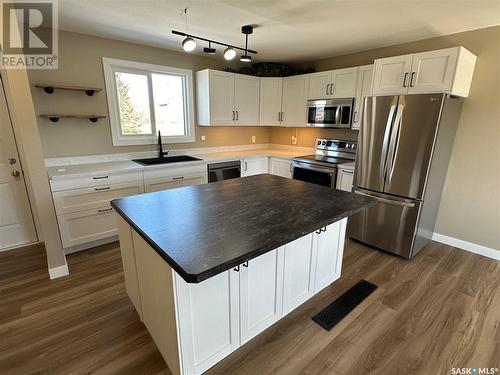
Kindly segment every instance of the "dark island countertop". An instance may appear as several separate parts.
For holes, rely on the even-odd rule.
[[[267,174],[253,176],[127,197],[114,200],[110,204],[186,282],[197,283],[326,226],[374,204],[375,199],[313,184]]]

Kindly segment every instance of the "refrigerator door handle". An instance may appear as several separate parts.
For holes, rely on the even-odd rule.
[[[398,105],[394,122],[394,128],[391,133],[391,137],[389,145],[388,160],[387,167],[388,165],[387,172],[388,176],[386,176],[386,183],[390,185],[394,171],[395,164],[399,147],[399,141],[402,121],[402,117],[404,106],[400,104]]]
[[[399,200],[395,200],[384,198],[378,196],[363,192],[363,191],[356,189],[352,191],[356,194],[367,196],[375,199],[380,202],[385,203],[411,208],[415,207],[415,203],[404,201]]]
[[[380,178],[381,186],[384,186],[384,182],[385,178],[387,161],[387,152],[389,141],[389,137],[396,107],[395,104],[390,107],[390,109],[386,125],[384,134],[381,155],[380,160],[380,174],[379,172]]]

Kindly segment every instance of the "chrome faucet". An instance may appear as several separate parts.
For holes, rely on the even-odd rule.
[[[158,136],[159,154],[159,158],[162,158],[168,155],[169,151],[170,150],[168,150],[164,152],[163,150],[162,143],[161,133],[162,132],[158,131]]]

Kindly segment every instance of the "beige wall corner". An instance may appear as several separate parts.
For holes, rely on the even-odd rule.
[[[58,227],[46,170],[39,131],[32,100],[27,73],[25,69],[4,69],[1,73],[5,88],[8,105],[12,120],[14,131],[29,192],[33,212],[36,217],[35,221],[39,235],[44,240],[46,249],[48,266],[49,270],[57,270],[49,273],[52,278],[68,275],[66,261],[59,235]]]

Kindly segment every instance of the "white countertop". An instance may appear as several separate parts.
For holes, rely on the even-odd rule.
[[[62,178],[82,176],[98,173],[126,172],[137,170],[161,168],[178,167],[185,165],[195,165],[201,163],[207,163],[227,161],[259,156],[274,157],[289,159],[299,156],[304,155],[304,149],[296,150],[258,149],[256,150],[248,150],[200,153],[196,154],[192,153],[185,153],[191,156],[197,157],[203,160],[197,161],[163,164],[147,166],[143,166],[130,160],[77,164],[47,167],[48,176],[51,180]]]

